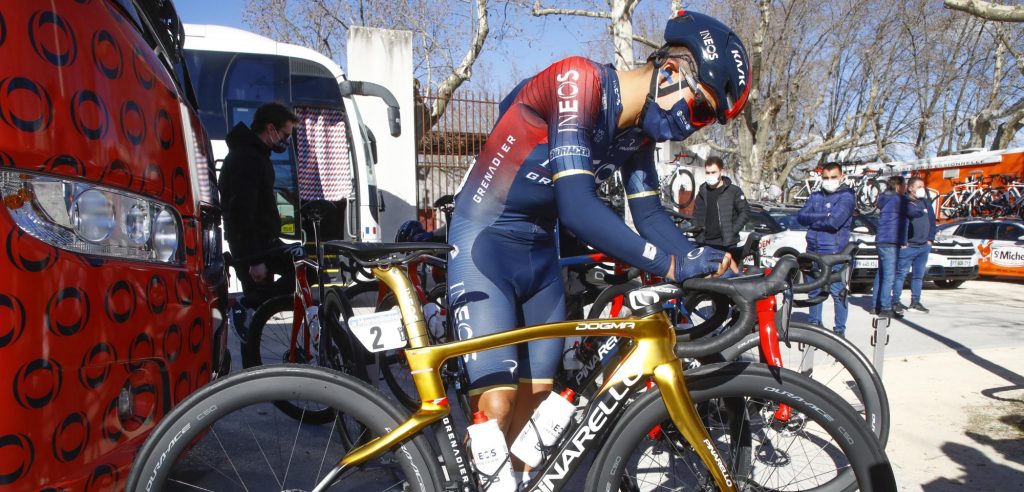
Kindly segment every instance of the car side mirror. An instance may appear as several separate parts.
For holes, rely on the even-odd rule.
[[[852,229],[852,232],[863,234],[868,234],[870,233],[869,229],[865,226],[859,226]]]

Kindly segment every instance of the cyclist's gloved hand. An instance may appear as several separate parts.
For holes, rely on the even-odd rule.
[[[674,269],[673,274],[675,282],[680,282],[686,279],[705,275],[718,272],[726,253],[716,249],[705,247],[700,247],[692,250],[685,255],[673,255],[674,263]]]

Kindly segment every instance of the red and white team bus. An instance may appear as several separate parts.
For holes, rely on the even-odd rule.
[[[25,0],[0,3],[0,260],[0,490],[121,490],[134,452],[157,421],[179,401],[224,370],[225,330],[222,323],[226,289],[219,228],[219,210],[212,175],[209,142],[199,122],[183,57],[184,32],[170,0]]]

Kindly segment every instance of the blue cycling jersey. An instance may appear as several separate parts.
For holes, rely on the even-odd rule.
[[[449,259],[449,296],[461,337],[477,336],[518,327],[565,319],[561,276],[552,238],[556,220],[586,243],[607,254],[657,275],[667,274],[671,255],[684,255],[694,247],[679,231],[661,207],[653,153],[654,143],[637,127],[617,129],[622,107],[618,77],[613,68],[578,57],[561,60],[515,88],[501,104],[501,114],[474,165],[469,170],[457,196],[448,240],[455,248]],[[497,349],[468,357],[470,384],[477,390],[512,384],[516,379],[550,380],[560,360],[561,341],[530,342],[527,349]],[[620,170],[638,235],[596,196],[596,186]]]

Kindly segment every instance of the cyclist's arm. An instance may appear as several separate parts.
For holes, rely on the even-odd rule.
[[[581,58],[569,58],[548,69],[550,80],[538,88],[546,92],[546,103],[540,112],[548,123],[549,139],[549,164],[553,173],[554,188],[559,220],[583,241],[605,253],[646,271],[660,275],[668,274],[671,259],[667,252],[644,240],[625,225],[622,219],[609,209],[597,196],[590,145],[593,131],[601,105],[601,88],[598,72],[589,62]],[[573,84],[575,88],[566,85],[559,91],[560,84]]]
[[[658,191],[659,185],[654,160],[653,145],[644,145],[621,169],[630,212],[637,230],[641,236],[668,253],[676,255],[684,255],[693,249],[694,245],[679,229],[665,211],[661,203]]]

